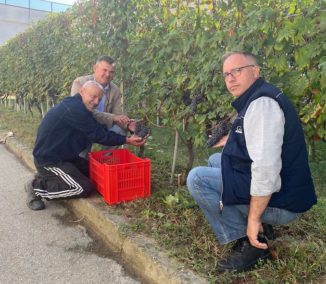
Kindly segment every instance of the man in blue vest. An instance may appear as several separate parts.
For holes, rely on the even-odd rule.
[[[209,158],[208,167],[195,167],[188,175],[187,184],[189,191],[202,210],[220,243],[225,244],[235,241],[230,254],[227,258],[220,261],[217,265],[219,271],[235,270],[239,272],[249,270],[260,260],[270,259],[271,255],[267,242],[266,235],[262,231],[263,224],[276,225],[286,224],[296,219],[304,212],[310,209],[317,201],[309,167],[304,136],[299,119],[291,103],[281,91],[261,78],[260,71],[256,58],[253,54],[245,52],[232,52],[223,57],[223,75],[227,89],[236,98],[231,105],[237,110],[237,116],[228,135],[222,138],[215,146],[219,147],[224,146],[222,153],[216,153]]]

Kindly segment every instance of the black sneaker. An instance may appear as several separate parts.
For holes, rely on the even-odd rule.
[[[257,264],[259,260],[265,260],[271,258],[271,253],[269,249],[263,250],[265,249],[259,249],[251,245],[247,237],[239,239],[232,248],[230,255],[225,259],[221,261],[217,264],[217,269],[222,272],[225,271],[232,271],[241,272],[250,270],[253,266]],[[267,240],[265,238],[259,237],[259,242],[267,243]]]
[[[45,208],[45,205],[41,198],[41,197],[36,196],[36,195],[33,188],[33,184],[34,178],[30,180],[25,184],[25,191],[27,194],[26,203],[28,207],[32,210],[41,210]]]

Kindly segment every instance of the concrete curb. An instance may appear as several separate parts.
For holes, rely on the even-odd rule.
[[[143,235],[125,235],[121,232],[123,227],[128,222],[122,217],[108,212],[108,205],[104,202],[100,196],[93,196],[86,199],[79,199],[63,201],[67,206],[72,209],[75,214],[87,222],[94,232],[105,241],[108,246],[114,251],[120,254],[121,258],[126,262],[129,268],[148,283],[162,283],[166,284],[187,283],[195,284],[208,283],[206,281],[189,270],[185,269],[183,265],[174,260],[169,258],[165,252],[159,249],[155,241]],[[11,137],[6,140],[5,146],[26,164],[31,170],[35,171],[32,154],[31,150],[21,143],[15,137]]]

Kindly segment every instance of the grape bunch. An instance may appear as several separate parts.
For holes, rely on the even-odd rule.
[[[184,104],[184,105],[189,106],[191,103],[192,99],[190,97],[191,94],[189,90],[185,90],[182,94],[182,100]]]
[[[211,147],[217,144],[220,139],[224,136],[228,135],[229,131],[230,131],[232,124],[228,121],[222,120],[224,121],[220,121],[214,128],[211,135],[207,141],[206,145],[208,146],[206,147]]]
[[[139,137],[143,138],[151,134],[151,130],[150,128],[145,126],[142,122],[143,121],[138,121],[136,122],[135,131],[135,135],[139,136]]]
[[[196,94],[193,98],[192,98],[190,106],[193,113],[195,114],[197,110],[197,105],[203,101],[204,99],[204,95],[201,93]]]

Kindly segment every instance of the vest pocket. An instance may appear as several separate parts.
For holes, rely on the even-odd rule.
[[[232,168],[237,171],[243,173],[251,174],[251,162],[234,157],[230,157],[231,163]]]
[[[234,173],[236,187],[234,191],[234,194],[239,204],[248,204],[250,201],[250,191],[251,179],[251,175],[249,174],[242,173],[235,170]]]

